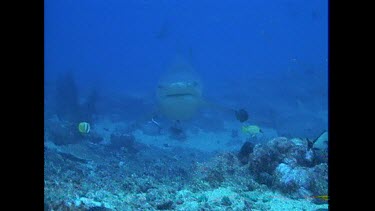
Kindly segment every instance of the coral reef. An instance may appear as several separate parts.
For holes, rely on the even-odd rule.
[[[276,138],[266,143],[254,145],[247,141],[239,151],[210,154],[187,148],[170,146],[166,149],[145,145],[137,141],[135,137],[130,134],[122,133],[112,133],[110,145],[93,145],[88,142],[84,142],[68,145],[55,145],[49,142],[45,146],[45,198],[44,202],[45,210],[275,210],[279,209],[290,210],[306,210],[327,209],[326,202],[317,201],[311,196],[318,195],[323,195],[327,193],[327,164],[314,162],[314,155],[305,157],[309,151],[306,141],[299,139]]]
[[[242,146],[237,156],[238,156],[238,158],[242,164],[245,164],[249,162],[249,155],[253,152],[254,146],[254,144],[252,142],[248,141],[246,141]]]
[[[271,140],[264,144],[258,144],[254,147],[253,152],[245,153],[243,149],[240,152],[242,160],[245,160],[246,156],[244,155],[248,154],[248,162],[249,168],[256,181],[266,185],[272,189],[279,190],[291,197],[298,198],[305,198],[310,196],[327,194],[328,190],[328,183],[327,172],[328,168],[326,163],[321,163],[314,159],[315,154],[308,146],[307,140],[297,139],[298,138],[290,139],[280,137]],[[247,143],[242,148],[246,148]]]

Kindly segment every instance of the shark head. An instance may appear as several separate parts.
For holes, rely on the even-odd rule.
[[[168,118],[172,120],[186,120],[191,118],[195,114],[202,104],[202,86],[200,81],[190,64],[180,58],[174,63],[173,63],[167,72],[162,78],[159,82],[156,94],[160,112]]]

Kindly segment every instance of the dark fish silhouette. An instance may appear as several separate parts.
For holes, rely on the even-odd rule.
[[[247,121],[249,116],[246,110],[242,109],[240,109],[236,111],[235,112],[236,119],[240,121],[240,122],[244,122]]]

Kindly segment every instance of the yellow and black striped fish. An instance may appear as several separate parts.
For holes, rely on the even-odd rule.
[[[90,124],[86,122],[80,122],[78,126],[78,129],[80,133],[85,134],[89,133],[90,131]]]

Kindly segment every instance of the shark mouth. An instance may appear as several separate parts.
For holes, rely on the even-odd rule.
[[[201,102],[201,91],[199,86],[194,83],[177,82],[164,86],[160,85],[158,88],[157,97],[158,97],[159,107],[162,113],[163,113],[169,118],[175,120],[180,120],[189,119],[196,111],[199,107]]]
[[[165,97],[184,97],[188,96],[195,97],[200,97],[201,95],[201,91],[197,84],[198,83],[193,82],[193,83],[180,82],[176,82],[165,86],[159,85],[158,90],[158,96],[162,98]]]

